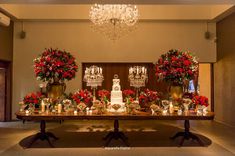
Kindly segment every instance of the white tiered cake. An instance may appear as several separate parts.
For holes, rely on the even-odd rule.
[[[114,75],[113,84],[111,94],[111,107],[110,112],[124,112],[126,111],[125,107],[125,103],[123,103],[122,90],[121,92],[120,80],[117,75]],[[114,109],[113,106],[114,105],[116,104],[116,105],[120,105],[120,108],[117,110]]]

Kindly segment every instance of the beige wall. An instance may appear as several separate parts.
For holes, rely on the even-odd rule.
[[[5,27],[0,25],[0,60],[5,60],[10,61],[12,60],[13,48],[13,23],[10,23],[12,24],[8,27]]]
[[[217,23],[217,35],[218,39],[217,46],[217,50],[218,62],[214,64],[215,82],[215,109],[216,117],[215,119],[221,122],[223,122],[227,124],[235,126],[235,119],[234,115],[235,111],[235,98],[234,94],[235,90],[235,55],[235,13],[233,13],[233,14],[227,17],[223,20]]]
[[[208,97],[209,103],[208,111],[209,110],[211,110],[211,64],[207,63],[202,63],[201,65],[200,63],[199,70],[199,80],[200,94],[204,96]]]
[[[199,58],[201,62],[216,62],[216,45],[213,40],[208,40],[204,39],[204,33],[206,29],[206,23],[197,21],[195,22],[160,21],[158,22],[142,22],[138,24],[138,29],[114,43],[108,40],[101,35],[94,32],[91,28],[91,24],[87,22],[25,22],[25,30],[27,33],[26,39],[20,39],[18,34],[21,30],[21,23],[15,22],[14,33],[13,80],[13,113],[18,109],[17,104],[20,99],[28,92],[33,91],[37,88],[39,82],[36,82],[33,71],[33,64],[32,60],[46,48],[52,47],[64,49],[71,52],[76,57],[79,64],[82,62],[155,62],[161,54],[172,48],[184,50],[189,50],[195,53]],[[67,83],[67,91],[73,91],[81,87],[81,70],[78,71],[76,79]],[[209,24],[209,29],[215,36],[215,24]]]

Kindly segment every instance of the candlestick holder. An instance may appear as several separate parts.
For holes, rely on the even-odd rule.
[[[129,73],[128,77],[130,82],[130,86],[133,86],[136,90],[136,100],[138,100],[140,88],[143,87],[145,87],[145,83],[147,82],[148,78],[147,71],[146,67],[142,66],[134,66],[129,68]]]
[[[97,66],[93,66],[95,65],[91,66],[85,69],[85,70],[84,78],[83,79],[87,86],[90,86],[93,91],[93,103],[96,99],[96,97],[95,93],[98,86],[102,86],[102,83],[104,79],[103,76],[102,72],[102,68]]]

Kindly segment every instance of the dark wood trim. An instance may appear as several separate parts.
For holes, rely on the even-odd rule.
[[[28,115],[25,114],[25,112],[17,112],[15,114],[18,119],[32,121],[51,120],[58,120],[56,121],[63,120],[87,120],[85,119],[92,120],[213,120],[214,116],[214,112],[208,112],[207,114],[203,115],[197,115],[196,113],[185,115],[177,115],[177,113],[176,113],[165,115],[158,114],[154,115],[150,115],[152,114],[148,112],[138,112],[134,115],[132,115],[125,113],[107,113],[99,115],[94,113],[91,115],[87,115],[84,113],[79,114],[75,115],[72,113],[63,113],[59,114],[55,113],[48,113],[41,114],[35,113]]]
[[[145,63],[147,62],[116,62],[118,63],[112,62],[82,62],[82,79],[84,76],[85,68],[90,66],[92,65],[96,65],[103,68],[104,81],[102,85],[102,87],[98,87],[98,90],[102,88],[103,89],[111,90],[112,86],[112,82],[113,76],[111,75],[115,74],[114,70],[115,71],[119,74],[121,81],[122,90],[129,89],[134,89],[134,88],[129,86],[128,77],[128,67],[138,65],[147,67],[148,71],[148,76],[149,78],[146,84],[146,88],[153,89],[155,90],[157,85],[155,84],[157,83],[154,72],[152,72],[154,69],[154,64],[151,62]],[[87,87],[85,82],[82,81],[82,88],[90,90],[90,87]]]
[[[12,86],[13,83],[12,82],[13,77],[12,79],[12,62],[10,62],[8,67],[7,74],[8,77],[7,82],[7,96],[6,103],[7,101],[6,106],[6,113],[5,120],[7,121],[11,121],[12,119],[12,89],[13,91]]]
[[[215,86],[214,81],[214,64],[213,63],[209,64],[212,66],[210,68],[211,72],[210,70],[211,74],[210,72],[211,76],[211,111],[215,112],[214,111],[214,84]]]

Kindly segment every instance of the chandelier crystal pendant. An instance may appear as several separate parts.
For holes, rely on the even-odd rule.
[[[130,32],[135,29],[135,24],[137,23],[139,15],[138,11],[137,6],[128,4],[96,4],[91,7],[90,14],[90,19],[93,23],[94,24],[93,28],[97,31],[103,34],[110,39],[115,41],[116,40]]]

